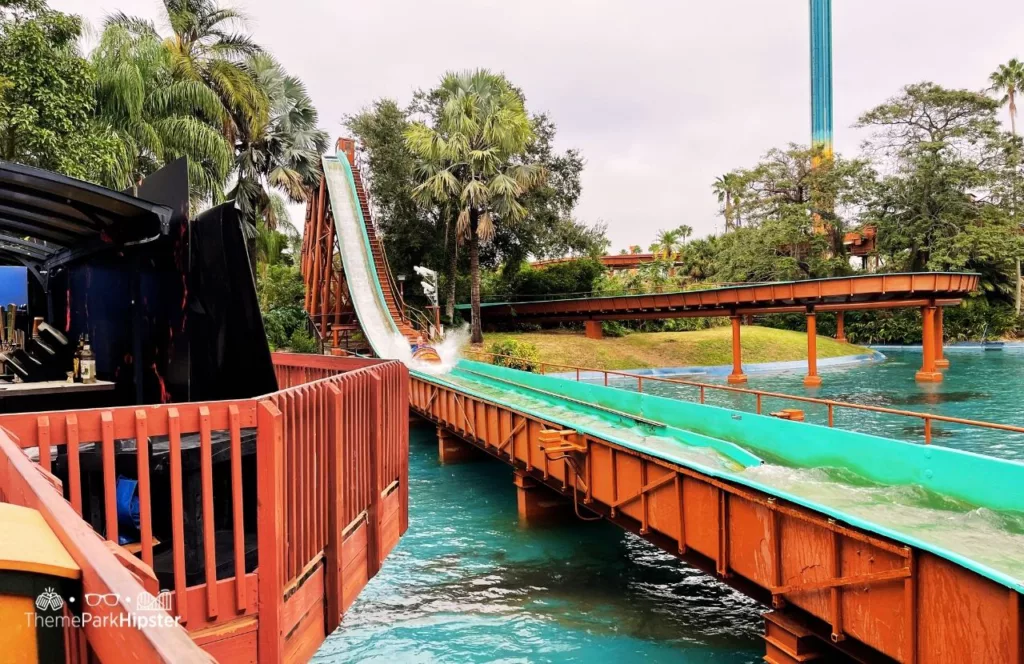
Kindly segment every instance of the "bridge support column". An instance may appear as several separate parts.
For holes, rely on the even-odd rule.
[[[943,347],[944,341],[944,326],[943,322],[944,310],[942,307],[936,307],[935,316],[935,365],[937,369],[949,368],[950,364],[949,360],[944,355],[944,351]]]
[[[477,458],[477,450],[471,445],[460,439],[443,428],[438,427],[437,431],[439,460],[442,465],[458,463]]]
[[[573,516],[573,511],[567,502],[547,487],[537,483],[533,478],[518,470],[514,474],[514,483],[516,487],[518,512],[519,520],[525,523],[537,524],[563,520]]]
[[[741,344],[741,331],[740,331],[742,319],[740,315],[733,315],[730,317],[732,328],[732,353],[733,365],[732,372],[728,377],[727,381],[731,384],[741,384],[747,382],[747,377],[742,371]]]
[[[803,626],[779,611],[772,611],[764,615],[765,625],[765,632],[764,636],[766,652],[765,661],[777,664],[795,664],[818,659],[829,654],[826,650],[824,642],[817,638]]]
[[[808,373],[803,382],[804,386],[809,387],[818,387],[823,383],[817,372],[816,329],[816,315],[814,309],[809,307],[806,315],[807,325]]]
[[[846,343],[847,341],[845,334],[845,327],[844,312],[839,310],[836,314],[836,341],[842,343]]]
[[[592,339],[601,339],[603,336],[602,325],[601,321],[591,320],[587,320],[585,323],[585,337]]]
[[[935,341],[936,325],[935,319],[936,315],[936,306],[927,306],[922,308],[922,367],[915,375],[916,382],[942,382],[942,374],[936,369],[936,345]]]

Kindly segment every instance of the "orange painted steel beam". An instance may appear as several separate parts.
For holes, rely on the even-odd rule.
[[[938,307],[935,313],[935,329],[934,333],[935,351],[935,358],[934,362],[937,369],[949,368],[950,364],[949,360],[945,358],[943,346],[944,342],[944,308]]]
[[[414,412],[513,467],[519,474],[576,502],[579,509],[600,515],[758,600],[780,606],[782,614],[807,626],[825,648],[863,659],[890,658],[898,662],[998,661],[1019,662],[1020,594],[936,556],[848,526],[806,508],[617,445],[601,438],[573,433],[572,449],[553,459],[542,448],[557,425],[487,400],[412,376],[409,402]]]
[[[807,328],[808,368],[808,372],[803,381],[804,387],[816,387],[820,386],[822,382],[820,377],[817,372],[817,354],[816,339],[817,335],[816,320],[816,315],[813,309],[809,308],[806,315]]]
[[[845,334],[845,312],[841,310],[835,313],[836,321],[836,341],[843,343],[847,341]]]
[[[748,379],[746,375],[742,373],[741,344],[741,317],[737,315],[731,316],[732,334],[731,346],[733,367],[731,373],[727,379],[728,383],[735,384],[746,383]]]
[[[936,319],[936,306],[924,306],[922,310],[922,367],[915,375],[915,379],[919,382],[942,382],[942,375],[937,369],[935,361],[936,357],[936,343],[935,338],[937,330]]]
[[[557,321],[592,320],[625,320],[698,316],[715,316],[797,312],[810,305],[821,311],[837,311],[918,306],[928,302],[945,305],[956,303],[977,288],[979,275],[962,273],[917,273],[911,274],[871,275],[769,284],[755,284],[673,293],[600,297],[580,299],[484,304],[480,310],[484,319],[493,321],[505,319]]]

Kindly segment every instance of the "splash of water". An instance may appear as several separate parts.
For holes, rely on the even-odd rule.
[[[440,363],[420,360],[412,356],[412,351],[404,337],[398,335],[399,339],[404,342],[407,349],[400,359],[411,369],[434,375],[443,375],[449,373],[457,364],[462,355],[462,349],[469,343],[470,337],[468,325],[464,325],[460,327],[448,330],[444,335],[441,341],[432,345],[440,357]]]

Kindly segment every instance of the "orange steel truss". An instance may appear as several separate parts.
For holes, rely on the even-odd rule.
[[[150,475],[153,436],[168,436],[171,541],[174,579],[172,614],[184,629],[146,630],[129,625],[70,631],[76,661],[85,661],[88,652],[100,661],[116,661],[127,656],[143,661],[209,661],[206,653],[221,661],[307,661],[331,631],[408,527],[408,372],[400,362],[274,353],[280,392],[246,400],[7,415],[0,415],[0,495],[6,501],[38,509],[83,570],[84,592],[118,593],[119,603],[105,612],[131,616],[136,593],[160,591],[152,569],[157,543],[153,536],[154,503]],[[117,546],[116,453],[125,444],[136,446],[141,540],[138,559]],[[234,565],[227,577],[217,573],[213,434],[225,434],[230,462],[227,474],[229,526]],[[82,469],[86,453],[99,454],[103,495],[102,542],[83,519]],[[187,582],[184,528],[186,505],[199,510],[204,524],[195,547],[206,573],[199,583]],[[254,488],[259,562],[255,570],[245,569],[244,487]],[[185,493],[182,440],[197,434],[200,471],[197,494]],[[255,433],[256,476],[242,476],[244,432]],[[58,450],[67,457],[69,484],[66,488],[50,474],[52,454]],[[23,449],[38,448],[39,464],[30,462]],[[226,502],[218,482],[218,505]]]
[[[771,662],[795,662],[817,657],[914,663],[968,661],[1022,664],[1022,595],[939,557],[845,525],[806,508],[620,446],[600,438],[580,434],[511,408],[412,376],[411,409],[437,425],[443,434],[456,437],[515,468],[521,513],[532,510],[530,492],[544,486],[592,513],[606,518],[774,609],[766,621],[766,646]]]
[[[979,275],[964,273],[909,273],[905,274],[865,275],[780,283],[746,284],[682,292],[486,304],[480,310],[485,321],[550,322],[584,321],[588,338],[601,338],[600,321],[660,319],[687,317],[730,316],[732,324],[732,372],[728,379],[731,384],[745,383],[748,379],[742,371],[740,321],[755,315],[773,313],[805,313],[807,318],[808,352],[808,372],[803,383],[810,388],[822,385],[816,364],[816,315],[820,312],[834,312],[837,317],[837,340],[845,341],[844,312],[851,311],[916,307],[922,310],[922,366],[915,379],[921,382],[941,382],[942,374],[937,370],[950,366],[943,354],[942,307],[955,305],[977,288]]]

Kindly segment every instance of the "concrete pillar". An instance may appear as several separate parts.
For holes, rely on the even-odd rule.
[[[942,374],[937,371],[935,360],[936,355],[935,340],[936,325],[935,320],[937,307],[931,306],[922,307],[922,368],[914,375],[917,382],[942,382]]]
[[[477,450],[470,444],[462,440],[439,426],[437,430],[439,460],[442,465],[458,463],[477,458]]]
[[[821,385],[822,381],[817,372],[816,329],[816,315],[813,309],[809,309],[806,315],[807,325],[808,371],[807,375],[804,379],[803,384],[807,387],[817,387]]]
[[[547,487],[536,482],[533,478],[517,469],[514,473],[514,483],[516,487],[518,514],[520,522],[536,524],[555,522],[574,518],[574,512],[572,506],[564,499]]]
[[[950,362],[944,355],[944,351],[943,347],[944,341],[944,332],[943,321],[944,309],[937,306],[935,314],[935,365],[937,369],[944,369],[950,367]]]
[[[742,370],[741,351],[741,338],[740,333],[741,321],[741,317],[737,315],[730,316],[732,328],[732,351],[733,365],[732,372],[728,377],[727,381],[731,384],[739,384],[746,383],[748,379]]]
[[[591,320],[587,320],[585,323],[585,334],[587,338],[594,339],[601,339],[603,336],[602,325],[601,321]]]
[[[847,342],[845,335],[845,327],[844,312],[839,310],[836,314],[836,341],[843,343]]]

